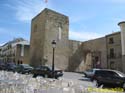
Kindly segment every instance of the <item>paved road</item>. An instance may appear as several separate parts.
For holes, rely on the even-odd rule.
[[[76,82],[82,86],[87,87],[95,87],[93,83],[87,78],[84,77],[84,74],[77,73],[69,72],[64,72],[63,78],[69,80],[74,80],[72,81]]]

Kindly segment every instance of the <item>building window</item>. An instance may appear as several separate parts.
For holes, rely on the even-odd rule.
[[[115,57],[114,48],[111,48],[110,51],[110,58],[114,58]]]
[[[114,39],[113,38],[109,38],[109,44],[113,44],[114,43]]]

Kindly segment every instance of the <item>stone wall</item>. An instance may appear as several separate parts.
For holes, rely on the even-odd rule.
[[[97,66],[99,61],[100,68],[107,68],[107,55],[106,42],[106,38],[104,37],[101,38],[95,39],[96,40],[91,40],[84,42],[75,41],[71,40],[69,41],[70,53],[69,64],[68,68],[69,66],[69,71],[75,71],[79,72],[83,71],[87,69],[90,69],[96,67],[96,64]],[[96,62],[95,58],[98,57],[98,61],[96,63],[95,60]]]
[[[90,60],[91,58],[91,62],[88,63],[91,63],[86,65],[91,66],[89,68],[97,67],[95,66],[99,64],[100,66],[100,68],[107,68],[107,54],[106,43],[106,39],[107,38],[104,37],[100,38],[92,40],[87,41],[82,43],[83,52],[84,52],[86,58],[87,54],[90,55],[91,53]],[[97,59],[96,59],[98,56],[98,61],[96,62]],[[87,61],[84,62],[87,63]]]
[[[115,39],[116,45],[110,45],[107,40],[111,37],[110,36],[112,37],[112,34],[105,37],[100,38],[83,42],[71,40],[70,41],[68,37],[69,35],[69,19],[68,17],[64,15],[49,9],[45,8],[44,10],[35,17],[32,20],[31,29],[30,48],[30,64],[35,67],[41,65],[47,65],[51,66],[52,64],[52,59],[53,53],[52,44],[51,44],[54,39],[56,41],[55,56],[55,67],[59,68],[63,70],[76,71],[82,71],[88,69],[97,67],[98,68],[108,68],[109,66],[109,61],[113,61],[111,60],[113,59],[109,59],[109,51],[111,47],[115,47],[116,55],[119,56],[122,51],[121,50],[121,42],[120,44],[121,37],[120,39],[119,35],[114,37]],[[121,61],[121,57],[114,59],[113,60],[117,61],[116,67],[115,68],[119,70],[122,64]]]
[[[81,44],[83,44],[79,41],[69,40],[69,46],[70,52],[69,53],[70,57],[69,55],[69,61],[68,70],[71,71],[79,71],[79,67],[83,59],[83,53]],[[82,66],[82,65],[81,64],[81,66]]]
[[[52,47],[52,43],[51,45],[52,40],[56,40],[57,44],[56,43],[55,54],[55,67],[65,70],[67,68],[69,59],[69,46],[68,42],[69,28],[69,21],[68,17],[58,13],[49,9],[44,9],[43,11],[32,20],[31,35],[31,43],[30,52],[31,56],[30,57],[30,61],[33,66],[44,65],[52,65],[52,52],[53,54]],[[59,27],[60,29],[61,38],[59,38]],[[46,61],[44,64],[43,60],[47,60]],[[36,24],[37,26],[37,27],[35,26]]]
[[[33,66],[37,66],[42,64],[43,55],[45,54],[43,54],[44,48],[45,34],[45,26],[46,18],[45,11],[43,11],[43,12],[39,14],[34,18],[32,20],[31,26],[31,30],[30,45],[30,64]]]

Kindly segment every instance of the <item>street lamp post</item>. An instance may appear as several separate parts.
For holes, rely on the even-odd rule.
[[[54,73],[55,75],[54,70],[55,65],[54,62],[54,57],[55,53],[54,55],[56,46],[56,41],[54,39],[52,42],[53,51],[52,64],[52,77],[55,78],[55,77]]]

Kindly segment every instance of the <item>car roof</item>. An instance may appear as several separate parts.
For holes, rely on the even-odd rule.
[[[109,71],[114,72],[118,74],[124,74],[125,75],[123,72],[117,70],[107,69],[101,69],[97,71]]]
[[[99,69],[99,71],[110,71],[118,73],[120,71],[109,69]]]
[[[101,69],[99,70],[106,71],[116,71],[118,70],[106,69]]]
[[[28,64],[19,64],[22,65],[30,65]]]
[[[99,70],[101,69],[95,68],[92,69],[95,70]]]
[[[42,66],[38,66],[38,69],[40,67],[44,67],[48,68],[52,70],[52,66],[44,65],[40,65]],[[62,70],[56,67],[54,67],[54,70]]]
[[[26,66],[31,67],[29,64],[18,64],[21,66]]]

